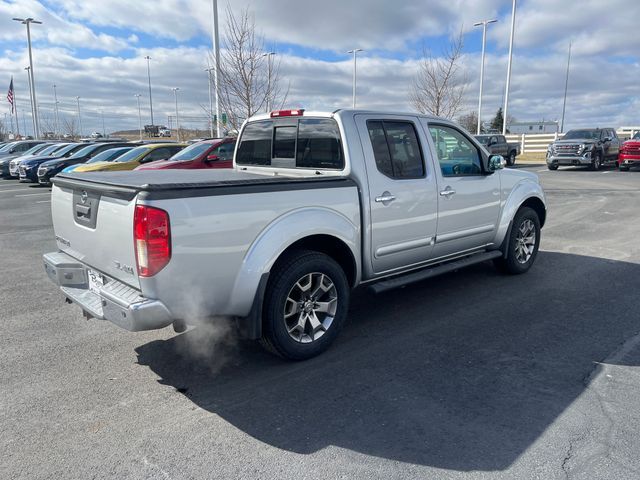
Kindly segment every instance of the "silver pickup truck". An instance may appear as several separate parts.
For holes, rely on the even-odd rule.
[[[503,169],[503,157],[490,155],[474,138],[455,124],[435,117],[354,110],[311,112],[292,110],[259,115],[248,120],[240,131],[232,170],[143,171],[63,174],[53,178],[52,213],[58,251],[43,255],[46,272],[61,289],[67,300],[79,305],[87,317],[108,320],[132,332],[173,326],[176,331],[223,316],[235,318],[242,334],[260,340],[271,351],[289,359],[306,359],[323,351],[335,339],[346,319],[351,289],[363,285],[380,292],[491,259],[503,271],[513,274],[526,272],[534,262],[546,216],[545,197],[536,174]]]

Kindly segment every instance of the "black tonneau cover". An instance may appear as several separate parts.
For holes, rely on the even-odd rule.
[[[148,200],[252,193],[257,192],[347,187],[356,185],[354,181],[347,177],[324,176],[304,177],[294,177],[279,175],[259,175],[231,169],[222,169],[200,170],[172,170],[174,171],[150,170],[111,172],[71,172],[54,176],[51,181],[57,186],[77,190],[95,191],[104,195],[131,200],[137,195]]]

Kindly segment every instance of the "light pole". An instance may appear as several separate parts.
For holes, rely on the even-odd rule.
[[[212,0],[212,44],[214,52],[214,81],[216,121],[216,136],[221,138],[220,125],[220,89],[219,85],[220,69],[220,54],[218,20],[218,11],[217,0]]]
[[[508,111],[509,91],[511,74],[512,62],[512,58],[514,35],[515,26],[516,4],[516,0],[513,0],[512,5],[512,12],[511,27],[509,49],[509,53],[507,75],[505,91],[504,105],[503,112],[503,123],[502,134],[505,135],[506,133]]]
[[[479,97],[478,108],[477,135],[481,134],[482,103],[483,87],[484,69],[485,57],[486,35],[487,24],[498,22],[494,19],[492,20],[485,20],[475,23],[474,26],[478,26],[482,25],[483,29],[482,44],[481,67],[480,72],[480,78]]]
[[[78,121],[78,132],[79,138],[82,138],[82,125],[81,118],[80,101],[80,97],[76,96],[77,105]]]
[[[175,99],[176,124],[177,130],[177,139],[179,143],[181,141],[180,134],[179,112],[178,107],[178,96],[177,92],[179,91],[179,87],[173,87],[172,89],[174,93]]]
[[[42,22],[29,18],[24,19],[16,18],[12,19],[26,25],[28,46],[29,60],[30,88],[31,92],[34,118],[34,137],[39,139],[39,122],[38,118],[36,94],[33,65],[32,54],[30,30],[30,24],[42,24]]]
[[[277,54],[275,52],[267,52],[262,55],[262,57],[267,57],[268,81],[267,87],[266,106],[266,112],[269,112],[273,106],[269,103],[272,97],[271,85],[272,77],[272,66],[271,57]]]
[[[359,48],[348,51],[347,53],[353,54],[353,90],[352,97],[353,95],[352,104],[353,108],[356,108],[356,95],[357,73],[357,53],[363,51],[362,49]]]
[[[209,104],[209,122],[210,137],[214,138],[214,125],[213,102],[212,86],[211,77],[211,72],[214,68],[209,67],[204,70],[206,71],[208,76],[208,82]]]
[[[29,92],[31,108],[33,128],[34,138],[36,137],[36,118],[34,113],[35,111],[34,106],[32,86],[31,81],[31,77],[30,73],[31,67],[28,66],[24,68],[27,72]],[[26,134],[26,128],[25,130],[25,136]]]
[[[134,96],[136,97],[137,101],[138,110],[139,124],[139,138],[141,142],[142,140],[142,127],[141,112],[140,99],[141,95],[139,94],[135,94]]]
[[[53,84],[54,96],[54,107],[55,129],[55,135],[59,138],[60,138],[59,131],[59,112],[58,105],[59,103],[57,99],[57,88],[56,84]]]
[[[103,110],[100,111],[102,122],[102,130],[103,138],[106,138],[106,132],[105,127],[104,114]]]
[[[154,124],[153,114],[152,95],[151,83],[150,68],[150,61],[151,57],[147,55],[147,56],[143,57],[147,60],[148,74],[148,85],[150,104],[150,114],[151,126],[155,125]]]
[[[567,66],[566,72],[565,85],[563,105],[562,114],[560,133],[564,133],[564,125],[566,105],[567,96],[568,88],[569,72],[570,68],[571,56],[572,43],[570,42],[569,46]]]

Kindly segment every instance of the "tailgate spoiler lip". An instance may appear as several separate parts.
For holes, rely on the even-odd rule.
[[[51,179],[51,181],[55,186],[64,187],[75,189],[95,191],[107,196],[123,199],[129,201],[136,197],[139,191],[138,189],[94,182],[87,180],[80,180],[56,176]]]
[[[149,200],[155,200],[192,197],[225,195],[293,190],[302,190],[322,188],[334,188],[357,187],[356,182],[349,177],[331,177],[319,178],[315,177],[299,178],[283,178],[279,179],[267,177],[266,181],[251,182],[243,181],[219,182],[215,184],[204,183],[200,184],[180,183],[166,184],[147,184],[136,186],[122,186],[103,181],[98,182],[87,179],[81,179],[57,175],[51,179],[56,186],[96,191],[102,194],[127,200],[131,200],[140,194],[140,199]]]

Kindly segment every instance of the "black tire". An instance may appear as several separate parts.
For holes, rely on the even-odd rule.
[[[509,274],[521,274],[527,272],[531,267],[535,261],[539,247],[541,230],[539,217],[535,210],[528,207],[521,207],[515,215],[509,237],[505,241],[506,256],[494,260],[494,264],[501,272]],[[535,238],[533,242],[533,250],[527,260],[523,262],[523,258],[518,258],[518,253],[517,249],[519,241],[519,235],[523,227],[528,221],[533,224],[535,233]]]
[[[314,357],[326,350],[333,342],[339,333],[346,319],[349,304],[350,288],[346,275],[338,263],[330,257],[322,253],[306,250],[294,251],[277,264],[270,277],[265,294],[263,309],[263,335],[260,342],[268,351],[289,360],[304,360]],[[316,332],[310,329],[312,324],[305,319],[303,328],[290,333],[290,325],[286,322],[298,323],[296,319],[301,320],[306,312],[305,308],[311,308],[315,319],[329,324]],[[296,298],[299,302],[286,302],[296,293],[305,294],[299,288],[300,283],[309,275],[311,285],[310,289],[319,292],[314,298]],[[314,302],[321,300],[326,305],[335,303],[333,314],[319,315],[320,311],[313,308]],[[320,292],[319,284],[327,279],[335,289]],[[287,321],[285,315],[286,305],[293,305],[296,310]],[[304,304],[308,307],[300,308]]]
[[[602,154],[599,152],[593,153],[593,157],[592,162],[590,168],[591,170],[596,171],[600,170],[600,169],[602,165]]]
[[[620,171],[629,171],[630,167],[627,165],[619,164],[618,168],[619,168]]]
[[[558,165],[556,164],[547,164],[547,166],[549,170],[554,171],[558,170]]]
[[[516,159],[516,151],[514,150],[508,153],[510,154],[508,155],[506,160],[507,164],[507,166],[511,166],[515,165]]]

